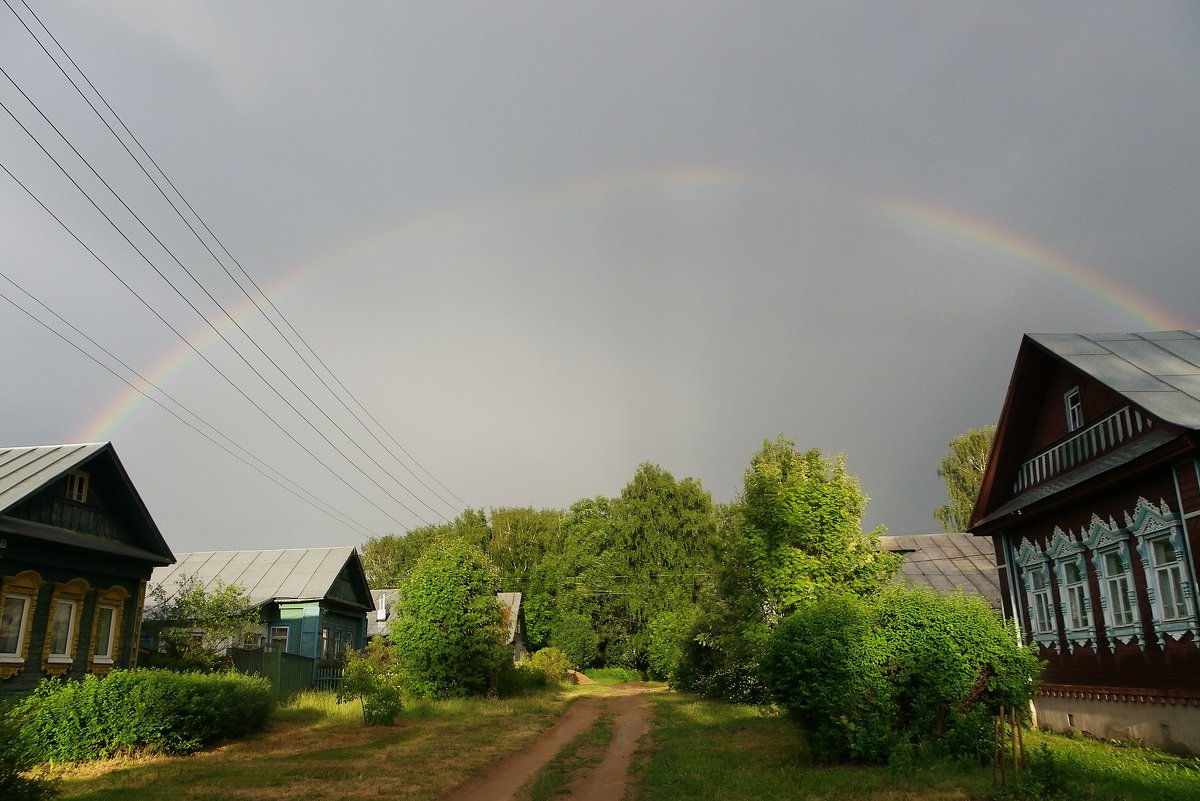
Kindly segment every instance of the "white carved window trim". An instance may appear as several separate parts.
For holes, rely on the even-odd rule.
[[[1126,522],[1133,535],[1145,571],[1153,624],[1157,637],[1165,643],[1169,636],[1177,640],[1190,631],[1195,642],[1200,633],[1197,621],[1194,577],[1188,562],[1181,518],[1171,512],[1164,500],[1157,506],[1144,498],[1139,498],[1132,516],[1126,514]],[[1155,550],[1155,544],[1168,547],[1175,560],[1169,564],[1177,567],[1183,613],[1168,618],[1163,603],[1163,596]]]
[[[1103,612],[1107,638],[1112,645],[1120,643],[1130,644],[1136,638],[1140,649],[1145,649],[1141,631],[1140,611],[1131,563],[1130,534],[1127,530],[1119,528],[1112,519],[1107,523],[1094,515],[1085,544],[1091,552],[1100,590],[1100,605]],[[1114,619],[1117,605],[1123,611],[1128,611],[1129,621],[1118,624]],[[1123,590],[1119,593],[1120,603],[1114,604],[1113,588],[1123,586]],[[1115,559],[1120,570],[1110,570],[1112,563],[1108,557]]]
[[[1072,534],[1063,532],[1061,528],[1056,527],[1047,552],[1049,557],[1053,560],[1055,575],[1061,596],[1064,626],[1069,649],[1073,652],[1076,647],[1095,642],[1096,635],[1095,618],[1091,596],[1084,544],[1074,539]],[[1078,581],[1072,581],[1069,573],[1071,567],[1077,572]]]
[[[1016,555],[1016,561],[1020,568],[1020,577],[1024,592],[1025,609],[1030,625],[1030,636],[1032,641],[1047,649],[1055,649],[1058,645],[1056,607],[1050,585],[1047,555],[1041,548],[1024,538]],[[1039,578],[1043,583],[1042,587],[1036,585]],[[1039,624],[1044,621],[1045,626]]]

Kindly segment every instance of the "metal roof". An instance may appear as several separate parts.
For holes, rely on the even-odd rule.
[[[1029,334],[1029,339],[1098,382],[1127,398],[1141,408],[1163,421],[1194,430],[1200,429],[1200,331],[1179,330],[1146,333],[1074,334]]]
[[[0,514],[95,456],[107,447],[109,443],[86,443],[82,444],[0,448]]]
[[[399,595],[399,590],[392,588],[372,588],[371,594],[376,606],[376,614],[368,616],[367,637],[385,636],[389,633],[391,621],[395,613],[395,608]],[[507,611],[508,635],[506,643],[511,644],[516,638],[518,630],[518,620],[522,599],[522,593],[518,592],[505,593],[501,591],[496,597],[505,607]]]
[[[886,536],[880,538],[880,549],[902,554],[903,562],[896,579],[912,585],[925,585],[941,592],[952,593],[959,589],[966,593],[982,596],[993,608],[1000,609],[1001,595],[993,545],[991,536],[976,536],[964,533],[934,533],[918,535]]]
[[[326,548],[199,552],[178,554],[174,565],[154,569],[150,584],[151,589],[161,586],[170,594],[179,581],[194,576],[205,588],[217,581],[242,587],[254,605],[276,600],[315,600],[323,598],[328,594],[335,580],[355,551],[352,546]]]

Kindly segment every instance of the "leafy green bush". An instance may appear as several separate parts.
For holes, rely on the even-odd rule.
[[[584,671],[584,675],[592,679],[599,684],[613,684],[633,682],[639,682],[643,680],[641,675],[635,670],[627,668],[597,668]]]
[[[30,695],[17,704],[12,713],[20,726],[20,738],[25,748],[47,761],[81,761],[136,751],[189,754],[219,739],[241,736],[262,728],[274,705],[273,697],[268,679],[232,673],[224,674],[177,673],[153,669],[112,672],[102,679],[90,675],[78,683],[46,679]]]
[[[528,660],[530,668],[541,672],[548,681],[565,681],[567,671],[571,666],[566,654],[557,648],[549,647],[540,650],[531,655]]]
[[[534,667],[527,660],[520,663],[509,662],[501,671],[499,676],[497,690],[499,697],[511,697],[544,689],[548,686],[549,681],[545,673]]]
[[[565,653],[572,668],[583,669],[595,662],[598,657],[599,638],[593,628],[590,617],[580,612],[561,612],[553,625],[549,639],[549,645],[558,649]]]
[[[1040,667],[1033,655],[1014,641],[1010,631],[982,599],[961,595],[942,595],[927,589],[893,586],[865,600],[851,595],[835,596],[804,606],[782,622],[771,637],[762,664],[763,677],[776,700],[811,734],[815,749],[823,759],[883,762],[902,751],[901,744],[928,745],[950,755],[986,758],[991,749],[991,719],[1002,704],[1008,708],[1027,709]]]
[[[4,708],[0,708],[0,799],[7,801],[42,801],[56,797],[58,793],[55,785],[51,782],[25,775],[25,772],[34,766],[36,760],[20,736],[18,724]]]
[[[364,723],[369,726],[392,725],[403,710],[403,703],[395,675],[379,669],[375,664],[379,654],[371,655],[352,653],[348,656],[342,672],[342,678],[337,693],[338,704],[358,699],[361,703]]]

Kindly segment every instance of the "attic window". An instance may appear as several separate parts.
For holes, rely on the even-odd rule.
[[[68,499],[82,503],[86,503],[88,494],[89,482],[90,476],[87,472],[75,470],[67,474],[66,495]]]
[[[1072,432],[1082,428],[1084,423],[1079,389],[1077,386],[1065,394],[1064,399],[1067,427],[1068,431]]]

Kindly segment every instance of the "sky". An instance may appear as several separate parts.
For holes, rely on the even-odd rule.
[[[701,481],[719,502],[736,499],[749,459],[767,437],[843,454],[871,500],[863,525],[902,535],[938,530],[931,511],[947,501],[936,465],[956,433],[997,422],[1022,333],[1200,329],[1200,147],[1200,7],[1185,3],[576,2],[362,3],[69,0],[0,7],[0,360],[0,445],[110,441],[173,551],[347,545],[451,518],[465,506],[563,508],[584,497],[617,496],[643,461]]]

